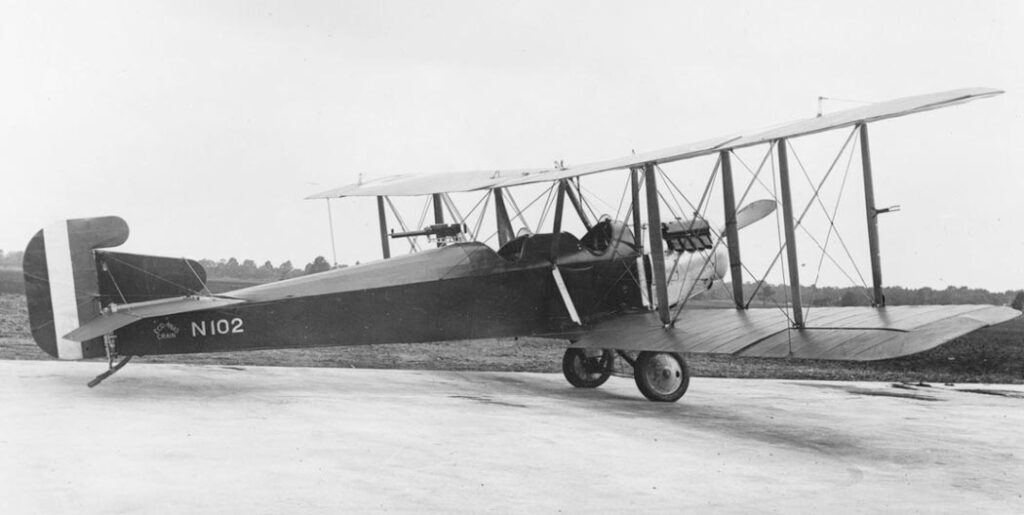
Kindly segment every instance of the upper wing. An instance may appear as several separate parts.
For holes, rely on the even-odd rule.
[[[411,196],[437,193],[470,191],[553,181],[613,170],[638,167],[648,163],[661,164],[706,155],[720,151],[756,145],[783,138],[797,137],[940,108],[1001,94],[1001,90],[986,88],[967,88],[891,100],[788,123],[766,130],[716,138],[628,156],[620,158],[562,168],[475,171],[432,174],[400,174],[333,189],[306,197],[312,199],[354,196]]]
[[[489,189],[500,186],[503,180],[537,174],[546,171],[541,169],[520,169],[516,170],[491,170],[455,172],[432,174],[402,174],[383,177],[341,187],[311,195],[306,199],[314,199],[359,196],[410,196]]]

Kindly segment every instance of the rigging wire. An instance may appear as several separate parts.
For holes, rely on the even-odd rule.
[[[107,274],[115,288],[119,296],[124,304],[128,304],[128,301],[123,293],[114,276],[110,271],[108,266],[104,264],[103,269]]]
[[[485,215],[486,215],[490,200],[492,196],[489,191],[484,195],[483,202],[483,207],[480,212],[477,222],[476,226],[474,227],[473,234],[475,235],[479,235]]]
[[[715,163],[710,177],[698,205],[698,211],[703,205],[705,213],[707,208],[704,202],[711,203],[708,202],[710,193],[714,187],[721,163],[721,156],[719,155]]]
[[[655,166],[656,170],[660,173],[660,175],[665,181],[668,184],[680,195],[693,212],[697,212],[697,208],[667,174],[662,170],[660,166]],[[682,204],[675,200],[675,202],[682,212]],[[670,195],[674,195],[672,189],[669,189]]]
[[[821,181],[816,187],[794,146],[787,141],[788,146],[809,185],[815,190],[811,202],[807,207],[816,202],[821,209],[829,223],[829,227],[824,244],[819,243],[806,227],[801,225],[805,232],[818,246],[821,252],[814,282],[811,284],[812,290],[812,295],[806,312],[809,313],[817,294],[817,284],[826,255],[834,265],[853,283],[849,275],[827,251],[832,234],[834,234],[846,250],[846,245],[835,223],[837,213],[845,188],[846,181],[854,153],[852,149],[848,160],[834,208],[831,214],[821,198],[820,192],[826,181],[845,152],[857,132],[855,127],[850,133],[830,166]],[[864,286],[863,277],[849,253],[847,248],[847,255],[859,275]]]
[[[552,185],[538,195],[521,210],[523,213],[531,207],[543,197],[546,195],[550,195],[556,184],[552,183]],[[539,222],[537,226],[537,231],[539,231],[542,224]],[[526,224],[525,218],[521,217],[519,218]],[[526,227],[529,229],[529,226]]]
[[[867,292],[868,287],[866,281],[860,271],[849,249],[844,240],[838,232],[836,232],[837,237],[846,254],[847,257],[861,280],[861,284],[864,289],[862,294],[870,301],[874,301]],[[852,162],[853,156],[855,155],[859,140],[855,141],[848,160],[841,184],[839,198],[837,198],[833,213],[833,217],[835,217],[847,180]],[[855,282],[851,279],[849,279],[852,285]]]
[[[485,202],[485,201],[490,195],[490,190],[487,190],[473,206],[467,213],[464,220],[468,220],[471,218],[478,207]]]
[[[625,218],[622,215],[622,210],[627,194],[630,190],[632,178],[633,171],[631,168],[629,172],[626,176],[626,180],[619,201],[618,205],[615,211],[615,220],[620,220]],[[632,198],[629,204],[632,205]]]
[[[831,174],[834,171],[835,165],[842,156],[841,152],[836,158],[814,191],[812,197],[805,206],[801,214],[796,223],[797,227],[801,225],[805,217],[815,202],[823,209],[831,224],[834,226],[834,218],[829,216],[826,208],[820,198],[820,191]],[[863,277],[841,235],[837,230],[835,234],[846,252],[858,275],[861,278],[862,284],[866,289],[866,283]],[[855,153],[851,150],[846,169],[844,173],[844,186],[845,184],[845,177],[848,173],[854,154]],[[794,156],[801,167],[804,167],[794,152]],[[813,187],[813,183],[804,169],[805,175]],[[847,142],[851,139],[855,132],[851,132],[850,137]],[[840,197],[843,195],[841,190]],[[843,147],[845,150],[846,144]]]
[[[213,295],[206,284],[206,280],[200,277],[199,275],[193,267],[188,259],[183,257],[182,259],[199,283],[203,285],[203,293],[212,296]]]
[[[335,234],[333,222],[333,217],[331,209],[330,197],[325,198],[327,209],[328,214],[329,228],[331,240],[332,250],[333,266],[337,268],[337,256],[335,238]]]
[[[425,227],[426,220],[427,214],[433,202],[433,195],[426,197],[423,210],[421,214],[417,228],[421,228]]]
[[[551,186],[548,188],[546,197],[537,226],[539,232],[542,228],[546,219],[552,204],[553,197],[554,197],[553,193],[557,190],[556,186],[560,183],[557,182],[552,182]]]
[[[576,178],[576,187],[578,198],[581,204],[581,207],[585,207],[587,211],[589,211],[591,217],[596,224],[599,220],[599,218],[590,203],[584,195],[584,190],[581,183],[581,179],[578,175]],[[611,207],[607,202],[603,202],[606,206]],[[591,195],[595,198],[599,198],[597,195]],[[591,193],[588,189],[587,193]]]
[[[178,283],[139,267],[133,265],[123,260],[116,258],[110,253],[104,253],[105,258],[122,264],[127,267],[146,275],[154,278],[166,283],[187,291],[194,295],[202,296],[202,293],[186,286]]]
[[[616,211],[616,214],[614,220],[619,221],[620,213],[625,196],[628,190],[631,189],[632,174],[632,170],[630,170],[622,195],[620,198],[620,204]],[[626,232],[626,228],[628,228],[631,227],[629,221],[623,220],[622,224],[627,227],[620,231],[614,243],[612,257],[617,256],[618,248]],[[633,235],[634,240],[633,245],[634,249],[638,248],[638,235]],[[630,203],[630,209],[632,209],[632,197]],[[630,216],[633,211],[629,211]],[[630,233],[633,230],[630,228]]]
[[[527,221],[525,220],[523,211],[519,207],[509,189],[506,189],[502,191],[507,194],[506,196],[516,213],[515,218],[519,218],[520,222],[524,225],[528,232],[533,233]]]
[[[383,196],[383,197],[391,209],[403,232],[407,232],[409,229],[400,213],[389,196]],[[406,238],[410,245],[410,250],[413,252],[417,252],[420,250],[417,243],[418,237]]]
[[[736,157],[739,162],[752,177],[745,190],[736,205],[741,206],[753,187],[755,180],[768,194],[772,195],[772,199],[778,202],[778,198],[774,196],[774,194],[770,188],[761,181],[759,177],[772,154],[775,145],[775,141],[769,142],[769,148],[765,153],[758,167],[756,173],[749,167],[739,154],[733,150],[732,155]]]

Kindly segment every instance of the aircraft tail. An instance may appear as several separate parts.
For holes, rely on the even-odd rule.
[[[199,263],[191,260],[110,252],[97,250],[122,245],[130,235],[127,223],[118,216],[74,219],[59,222],[37,232],[26,247],[23,266],[31,332],[38,346],[51,356],[61,359],[71,360],[105,356],[102,336],[81,342],[66,339],[66,335],[84,324],[101,316],[104,308],[113,303],[130,303],[193,294],[205,290],[206,273]]]

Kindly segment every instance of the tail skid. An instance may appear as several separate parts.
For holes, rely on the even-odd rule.
[[[115,365],[112,360],[109,362],[107,371],[97,376],[87,384],[89,388],[95,387],[125,366],[133,357],[129,355],[124,358]]]

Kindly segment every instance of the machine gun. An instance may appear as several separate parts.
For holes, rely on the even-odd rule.
[[[464,224],[434,224],[417,231],[396,232],[392,231],[390,234],[391,239],[423,236],[432,237],[441,245],[460,240],[460,235],[467,231]]]

